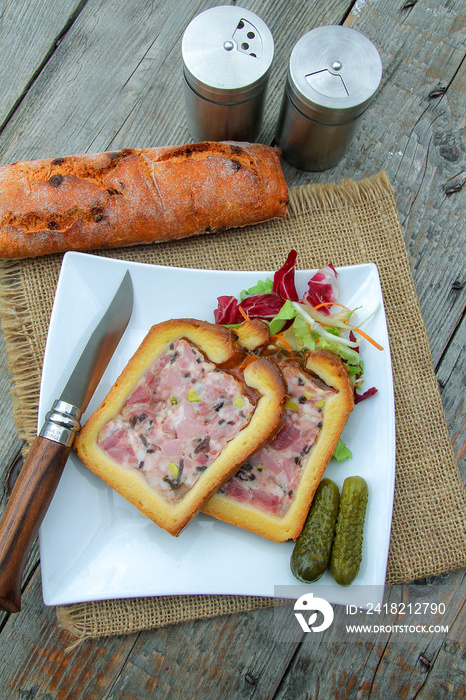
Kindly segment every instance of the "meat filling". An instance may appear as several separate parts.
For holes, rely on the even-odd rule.
[[[118,414],[105,425],[98,437],[98,444],[108,455],[122,466],[139,471],[153,488],[170,502],[177,502],[190,489],[226,446],[248,423],[255,408],[238,380],[224,371],[220,371],[195,347],[182,339],[171,344],[139,381]]]
[[[290,398],[285,407],[285,418],[281,429],[274,438],[251,456],[219,492],[228,496],[241,503],[247,503],[261,510],[275,515],[284,516],[290,505],[309,455],[322,427],[322,415],[325,402],[336,392],[316,378],[305,372],[297,362],[287,361],[280,364]]]

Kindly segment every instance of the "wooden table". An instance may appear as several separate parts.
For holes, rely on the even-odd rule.
[[[272,143],[291,48],[301,35],[320,24],[344,24],[359,30],[375,42],[385,67],[382,86],[344,160],[334,169],[320,174],[303,172],[283,164],[288,185],[363,177],[385,169],[393,184],[415,283],[424,316],[453,446],[464,477],[466,473],[464,393],[466,371],[464,306],[466,295],[465,242],[466,126],[466,5],[460,1],[314,0],[243,0],[242,5],[260,15],[274,33],[276,56],[260,141]],[[0,697],[9,699],[194,697],[205,698],[365,698],[464,698],[466,661],[464,601],[466,586],[464,570],[430,582],[431,599],[448,603],[443,622],[451,627],[448,634],[406,636],[395,634],[333,646],[319,644],[317,637],[303,634],[299,642],[276,642],[271,631],[272,609],[194,622],[128,636],[87,641],[66,654],[73,637],[57,627],[55,613],[42,604],[37,547],[31,554],[24,583],[23,610],[18,616],[0,615]],[[0,162],[92,151],[184,143],[190,140],[185,122],[182,88],[180,42],[185,27],[197,13],[217,3],[208,0],[169,2],[138,0],[2,0],[0,18]],[[21,461],[9,394],[9,377],[2,343],[0,371],[1,422],[0,449],[3,506]],[[410,586],[399,586],[402,595],[408,595]],[[336,614],[336,624],[344,625],[343,615]],[[415,623],[414,615],[403,620]]]

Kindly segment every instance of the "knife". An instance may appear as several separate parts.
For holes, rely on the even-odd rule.
[[[55,401],[51,410],[47,413],[44,424],[34,441],[13,488],[0,524],[0,608],[9,612],[19,612],[21,608],[21,581],[26,558],[57,487],[75,437],[81,427],[80,420],[129,322],[133,306],[133,288],[130,273],[127,271],[112,301],[88,341],[59,399]]]

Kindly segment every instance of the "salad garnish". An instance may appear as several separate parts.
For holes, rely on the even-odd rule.
[[[274,274],[273,285],[273,292],[284,299],[288,299],[292,301],[298,301],[299,298],[296,290],[294,276],[297,257],[297,253],[295,250],[291,250],[283,266]]]
[[[297,251],[291,250],[283,266],[274,273],[273,279],[260,280],[257,284],[241,292],[239,300],[232,296],[222,296],[218,298],[218,305],[214,313],[216,323],[234,327],[253,319],[260,319],[268,324],[273,345],[291,354],[320,349],[325,349],[338,355],[342,360],[347,370],[353,386],[355,405],[377,393],[377,389],[373,386],[362,393],[358,391],[364,380],[364,363],[360,356],[360,345],[364,339],[380,351],[383,347],[360,328],[377,312],[378,304],[363,319],[356,323],[355,318],[361,307],[351,309],[338,301],[339,288],[337,271],[331,263],[320,269],[309,280],[307,290],[300,299],[295,286],[295,275]],[[333,455],[340,461],[352,455],[341,439]]]

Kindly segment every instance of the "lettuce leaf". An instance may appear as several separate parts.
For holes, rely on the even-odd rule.
[[[354,377],[358,378],[360,374],[362,376],[364,372],[364,361],[360,360],[358,365],[347,364],[347,370],[350,377]]]
[[[301,317],[297,315],[291,327],[300,348],[300,349],[315,350],[316,342],[319,337],[317,333],[311,330],[309,324]]]
[[[289,300],[286,300],[278,312],[274,317],[269,323],[269,326],[271,335],[274,335],[282,330],[288,320],[294,319],[297,315],[297,312]]]
[[[340,438],[334,451],[332,456],[339,462],[345,461],[347,459],[352,459],[352,453],[341,438]]]
[[[240,294],[240,300],[242,301],[245,297],[253,295],[264,294],[271,294],[273,290],[273,282],[269,277],[265,280],[260,280],[254,285],[248,289],[242,290]]]
[[[336,342],[334,343],[324,338],[320,337],[319,342],[319,349],[326,349],[335,354],[339,355],[343,361],[347,362],[350,365],[354,365],[359,367],[360,360],[359,353],[354,350],[354,349]]]

